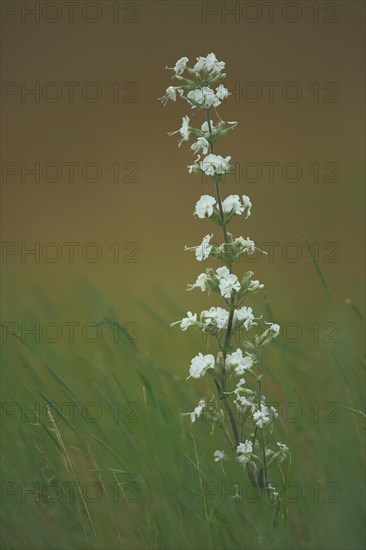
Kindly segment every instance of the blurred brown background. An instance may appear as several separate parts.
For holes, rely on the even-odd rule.
[[[203,193],[214,194],[209,181],[189,175],[186,167],[193,158],[185,143],[177,148],[177,136],[167,137],[167,132],[180,128],[182,115],[193,114],[183,101],[163,107],[157,99],[171,83],[171,72],[164,70],[182,56],[193,58],[213,52],[227,64],[227,87],[235,92],[219,111],[223,119],[239,121],[237,129],[218,145],[217,153],[230,154],[245,172],[238,180],[228,178],[222,194],[249,194],[254,205],[251,219],[238,219],[232,227],[236,235],[249,236],[262,245],[267,242],[278,242],[273,262],[265,257],[247,266],[263,281],[279,320],[296,320],[305,328],[327,313],[328,305],[300,233],[305,230],[311,242],[318,243],[320,265],[338,305],[348,298],[359,304],[362,300],[364,253],[363,227],[364,221],[363,171],[364,133],[364,2],[282,2],[270,9],[267,2],[193,2],[189,1],[81,2],[74,6],[73,18],[63,2],[4,2],[2,6],[2,194],[3,288],[13,285],[6,301],[6,319],[14,317],[13,299],[26,298],[36,282],[58,307],[56,318],[76,316],[80,297],[73,284],[81,281],[109,296],[121,318],[139,323],[141,344],[148,350],[161,346],[154,339],[154,326],[149,324],[137,301],[145,301],[170,322],[176,319],[166,313],[154,291],[159,286],[183,308],[196,310],[209,303],[200,293],[185,294],[185,287],[204,269],[183,246],[198,244],[203,236],[216,228],[205,221],[192,219],[194,204]],[[281,171],[286,163],[298,163],[302,172],[297,182],[286,181]],[[21,246],[33,248],[38,241],[45,257],[20,256]],[[301,254],[298,261],[285,261],[283,254],[295,255],[288,242],[296,242]],[[21,162],[28,168],[40,164],[40,182],[22,170]],[[81,250],[89,242],[96,242],[103,256],[93,263],[95,248],[87,246],[82,255]],[[74,263],[69,260],[68,248],[62,243],[76,241]],[[268,162],[278,163],[272,183],[268,179]],[[263,174],[253,183],[254,173],[247,163],[259,165]],[[51,242],[63,251],[59,261],[52,262],[56,249]],[[78,163],[71,178],[66,163]],[[203,123],[203,113],[196,113],[192,122]],[[269,97],[270,82],[275,83],[273,98]],[[120,261],[115,262],[117,246],[119,242]],[[118,162],[120,181],[114,182]],[[24,92],[35,87],[38,96]],[[290,166],[287,180],[295,176]],[[214,241],[222,238],[216,229]],[[35,3],[36,16],[29,11]],[[76,94],[70,100],[69,89]]]

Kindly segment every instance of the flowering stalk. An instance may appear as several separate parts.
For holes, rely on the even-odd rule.
[[[250,238],[234,237],[228,230],[229,223],[236,217],[244,214],[246,218],[251,215],[252,203],[247,195],[229,195],[222,201],[220,185],[223,176],[232,170],[231,156],[223,157],[215,153],[215,143],[236,128],[237,122],[224,122],[218,114],[217,109],[230,94],[223,84],[225,63],[218,60],[212,52],[205,57],[198,57],[194,67],[188,67],[188,58],[184,57],[178,60],[172,69],[178,85],[168,87],[164,96],[160,99],[164,105],[179,98],[185,101],[194,111],[205,111],[205,119],[200,128],[192,127],[189,116],[183,116],[181,128],[168,135],[180,134],[179,146],[193,135],[194,141],[190,148],[197,155],[193,164],[188,166],[189,173],[202,173],[212,178],[216,197],[204,195],[196,202],[194,214],[200,219],[208,219],[222,229],[224,241],[219,247],[211,244],[212,234],[207,234],[199,245],[185,248],[195,252],[196,259],[201,262],[212,256],[223,263],[216,270],[209,268],[198,276],[196,282],[188,286],[188,290],[198,289],[219,294],[223,299],[227,308],[213,307],[198,314],[188,311],[187,316],[171,325],[179,324],[183,332],[192,326],[215,337],[219,348],[217,355],[199,353],[191,361],[188,378],[200,378],[206,374],[212,375],[217,389],[218,401],[213,395],[210,401],[201,399],[194,411],[189,414],[193,423],[205,413],[212,424],[222,430],[228,443],[256,486],[264,490],[272,502],[278,503],[279,494],[268,479],[268,470],[277,465],[285,478],[290,455],[288,447],[278,441],[276,451],[265,441],[273,430],[273,423],[278,415],[274,407],[269,406],[263,391],[259,356],[262,349],[278,336],[281,327],[275,323],[268,323],[261,333],[257,331],[253,338],[249,338],[249,332],[258,326],[259,317],[255,317],[251,307],[244,305],[248,297],[262,289],[264,285],[253,279],[253,271],[246,272],[240,282],[233,270],[234,263],[255,251],[256,245]],[[242,348],[235,349],[232,339],[235,330],[244,333]],[[225,450],[217,450],[213,455],[216,463],[227,459]],[[230,424],[231,433],[227,426],[227,416]],[[213,113],[217,118],[216,124],[212,119]],[[244,380],[243,374],[250,380]]]

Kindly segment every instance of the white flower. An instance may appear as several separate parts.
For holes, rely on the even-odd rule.
[[[206,216],[210,217],[212,215],[213,211],[213,206],[216,202],[215,198],[209,195],[203,195],[197,202],[195,208],[195,214],[201,219],[205,218]]]
[[[279,335],[280,331],[280,327],[277,323],[267,322],[266,321],[265,325],[270,325],[268,329],[263,332],[259,339],[260,345],[264,346],[270,343],[271,342]]]
[[[215,357],[211,354],[204,355],[200,353],[192,359],[189,372],[190,372],[190,377],[196,378],[200,378],[205,374],[208,369],[213,369],[215,365]]]
[[[189,137],[189,122],[190,120],[188,116],[184,116],[182,120],[182,127],[180,128],[180,132],[182,136],[183,140],[188,141]]]
[[[269,406],[269,408],[266,404],[265,406],[268,412],[268,414],[270,414],[273,419],[277,418],[278,416],[278,414],[276,410],[273,406]]]
[[[239,455],[236,459],[243,465],[244,465],[249,462],[251,457],[251,453],[253,452],[253,445],[251,441],[247,439],[244,443],[240,443],[237,447],[237,452]]]
[[[216,96],[215,92],[209,87],[198,88],[190,91],[187,95],[187,99],[193,101],[190,101],[192,108],[196,108],[198,104],[202,108],[207,109],[211,107],[218,107],[221,103],[220,99]]]
[[[176,63],[174,67],[174,70],[177,76],[183,73],[189,60],[187,57],[181,57]]]
[[[173,326],[179,324],[180,324],[180,328],[184,331],[191,326],[194,326],[197,322],[197,314],[192,314],[192,312],[188,311],[187,313],[187,317],[186,317],[179,321],[174,322],[169,326]]]
[[[244,357],[242,362],[236,367],[234,369],[236,373],[236,374],[241,375],[248,369],[252,367],[253,363],[253,361],[251,357],[249,356],[245,356],[247,357]]]
[[[243,327],[247,330],[249,330],[252,325],[255,318],[251,307],[244,306],[234,311],[234,320],[241,322],[244,321],[241,326]]]
[[[208,277],[204,272],[197,277],[196,281],[193,285],[189,285],[189,290],[193,290],[195,288],[200,288],[202,292],[206,290],[207,280],[208,282]]]
[[[213,154],[207,155],[204,160],[200,162],[200,168],[206,175],[211,176],[216,175],[214,174],[220,175],[224,174],[230,171],[230,165],[231,155],[224,158],[222,156]]]
[[[243,378],[241,378],[237,384],[236,388],[235,393],[241,390],[242,389],[241,386],[243,386],[245,383],[245,379]]]
[[[251,201],[249,197],[245,195],[242,196],[243,206],[246,211],[247,209],[246,218],[247,218],[251,215],[251,211],[252,205]]]
[[[219,61],[221,62],[218,61],[214,53],[209,53],[206,57],[205,63],[207,70],[212,72],[214,73],[218,73],[225,69],[225,62]]]
[[[191,164],[193,165],[188,165],[188,169],[190,174],[195,173],[200,171],[200,169],[198,165],[196,164]]]
[[[251,441],[250,440],[246,440],[245,443],[240,443],[237,447],[237,453],[251,453],[253,450],[253,446]]]
[[[180,328],[184,331],[191,326],[195,325],[197,322],[197,314],[192,314],[192,312],[188,311],[187,313],[187,317],[183,318],[180,324]]]
[[[229,312],[223,308],[219,307],[212,307],[208,310],[204,310],[201,314],[201,319],[203,319],[206,326],[210,325],[210,324],[215,326],[219,329],[226,328],[228,321],[229,316]]]
[[[234,393],[236,397],[234,401],[237,404],[244,408],[248,408],[253,409],[253,406],[255,411],[255,405],[253,405],[253,402],[243,395],[241,395],[241,392],[245,389],[241,387],[245,384],[245,379],[241,378],[234,391]],[[248,392],[252,394],[252,398],[254,398],[254,392],[250,390],[246,389],[246,393],[248,394]]]
[[[251,280],[249,284],[248,290],[251,292],[254,292],[258,290],[263,288],[265,286],[257,280]]]
[[[219,286],[221,295],[225,298],[230,298],[233,291],[237,291],[240,290],[240,284],[236,275],[230,273],[230,272],[226,266],[224,266],[217,269],[216,271],[219,281]]]
[[[208,258],[212,249],[212,245],[209,244],[211,239],[214,236],[207,234],[203,239],[201,245],[197,247],[195,251],[196,259],[199,261],[203,261]]]
[[[179,132],[181,134],[182,138],[178,145],[180,147],[183,141],[188,141],[190,132],[189,127],[189,122],[190,120],[188,116],[184,116],[182,119],[182,125],[180,129],[172,132],[168,132],[168,135],[174,135]]]
[[[202,125],[201,127],[201,131],[206,133],[210,134],[210,127],[211,125],[211,132],[213,133],[215,132],[215,128],[214,123],[211,119],[210,121],[210,125],[209,127],[208,121],[205,121]]]
[[[223,84],[220,84],[216,89],[216,96],[222,101],[230,95],[229,91],[227,90]]]
[[[221,130],[222,130],[225,125],[224,121],[219,122],[217,126],[216,127],[214,123],[211,119],[210,122],[210,126],[207,120],[201,126],[201,130],[205,135],[206,138],[210,137],[212,133],[213,137],[214,136]],[[227,123],[230,124],[232,123]]]
[[[260,410],[259,410],[255,412],[254,411],[253,418],[254,420],[256,425],[261,428],[270,423],[270,417]]]
[[[238,347],[236,351],[232,353],[227,355],[226,360],[226,365],[229,367],[235,366],[240,364],[243,360],[243,354],[241,349],[239,348]]]
[[[236,403],[240,404],[241,407],[250,407],[252,406],[252,402],[247,399],[246,397],[239,394],[237,394],[237,396],[235,400]]]
[[[169,86],[166,90],[166,94],[160,98],[158,98],[163,104],[165,106],[169,100],[176,101],[176,92],[178,91],[181,97],[182,95],[183,97],[184,90],[178,87]]]
[[[225,213],[229,213],[233,210],[235,214],[241,214],[244,210],[244,208],[241,203],[238,195],[230,195],[222,201],[223,210]]]
[[[202,411],[206,405],[206,404],[204,400],[200,400],[198,405],[190,415],[191,419],[191,422],[194,423],[196,419],[198,419],[201,415]]]
[[[214,74],[220,73],[225,67],[225,62],[219,62],[216,57],[214,53],[210,53],[205,57],[198,57],[196,63],[193,68],[196,73],[202,71],[203,69]]]
[[[202,152],[205,155],[207,155],[210,145],[206,138],[204,137],[199,137],[196,142],[191,145],[191,149],[196,153]]]
[[[245,240],[243,237],[237,237],[234,241],[234,243],[240,243],[243,251],[249,254],[253,254],[255,251],[255,242],[248,238],[248,236]]]
[[[197,60],[196,64],[194,65],[193,69],[196,73],[200,72],[204,67],[205,69],[205,64],[206,58],[201,56],[196,58]]]
[[[224,451],[216,450],[214,453],[214,458],[215,462],[219,462],[223,459],[225,455]]]
[[[280,330],[280,325],[275,323],[267,323],[265,324],[270,324],[270,326],[269,328],[272,333],[273,331],[274,336],[277,336],[279,334]]]
[[[176,88],[172,86],[169,86],[166,90],[166,92],[171,100],[174,101],[176,101]]]
[[[216,269],[216,273],[219,278],[228,276],[230,275],[230,271],[229,270],[226,266],[223,266]]]
[[[193,247],[185,247],[185,250],[195,250],[196,259],[199,261],[203,261],[208,258],[212,249],[212,245],[209,244],[211,239],[214,236],[208,234],[203,238],[202,242],[199,246]]]
[[[283,462],[289,455],[290,461],[291,464],[291,457],[288,446],[279,442],[277,442],[277,446],[278,446],[280,451],[279,452],[281,453],[278,459],[279,462]]]
[[[247,355],[243,356],[242,350],[239,348],[234,352],[227,355],[226,360],[226,365],[229,367],[234,367],[235,372],[239,375],[242,375],[246,370],[250,369],[253,365],[253,360],[251,356]]]
[[[269,407],[263,403],[261,403],[261,408],[254,412],[253,417],[255,423],[260,429],[270,424],[278,415],[274,407]]]

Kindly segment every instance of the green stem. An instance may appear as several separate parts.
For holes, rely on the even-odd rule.
[[[262,429],[259,429],[260,435],[260,443],[262,447],[263,466],[264,470],[264,480],[265,488],[267,496],[269,496],[268,489],[268,483],[267,466],[265,452],[265,448],[264,437]],[[261,410],[261,405],[262,387],[260,375],[259,356],[258,350],[257,348],[256,353],[257,372],[259,377],[258,382],[258,398],[259,410]],[[258,431],[256,426],[253,441],[253,449],[254,447],[255,439],[257,431]]]
[[[231,307],[229,315],[227,332],[226,333],[223,353],[224,363],[222,381],[222,390],[225,407],[229,417],[235,441],[236,447],[239,443],[239,434],[235,419],[229,403],[225,394],[226,388],[226,378],[225,367],[227,352],[230,345],[232,333],[233,321],[235,308],[233,305],[234,300],[232,296],[231,303]],[[214,181],[216,192],[217,200],[223,231],[224,239],[226,244],[230,244],[230,239],[227,230],[220,191],[219,180],[214,177]],[[211,137],[210,146],[210,150],[212,154],[214,153],[213,136],[209,111],[207,109],[207,119],[209,131]],[[230,272],[232,272],[231,267],[230,268]]]

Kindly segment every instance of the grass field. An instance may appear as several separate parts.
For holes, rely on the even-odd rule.
[[[241,466],[233,461],[224,462],[223,469],[213,461],[213,450],[226,447],[219,432],[210,435],[211,427],[204,421],[193,423],[180,413],[191,412],[202,395],[211,395],[210,380],[186,381],[186,366],[170,337],[169,322],[181,317],[182,311],[165,296],[159,314],[147,306],[146,326],[156,337],[153,352],[161,361],[152,360],[134,336],[135,327],[117,318],[109,298],[84,289],[85,305],[81,315],[98,323],[100,333],[93,325],[83,332],[76,326],[73,338],[69,324],[67,335],[51,325],[45,329],[46,320],[56,316],[55,307],[42,291],[33,291],[34,304],[26,303],[18,296],[17,311],[5,311],[3,315],[2,478],[2,547],[10,549],[66,548],[127,549],[269,548],[284,549],[362,549],[364,544],[364,463],[363,456],[365,417],[361,411],[364,385],[364,368],[361,357],[362,315],[353,304],[329,305],[332,319],[337,321],[337,335],[332,326],[314,333],[313,342],[289,342],[296,337],[279,338],[263,357],[267,389],[280,415],[275,425],[276,440],[289,444],[292,456],[286,485],[282,484],[279,512],[251,486]],[[179,336],[183,352],[193,356],[202,345],[197,334]],[[40,334],[26,334],[25,327],[34,326],[35,321],[40,323]]]

